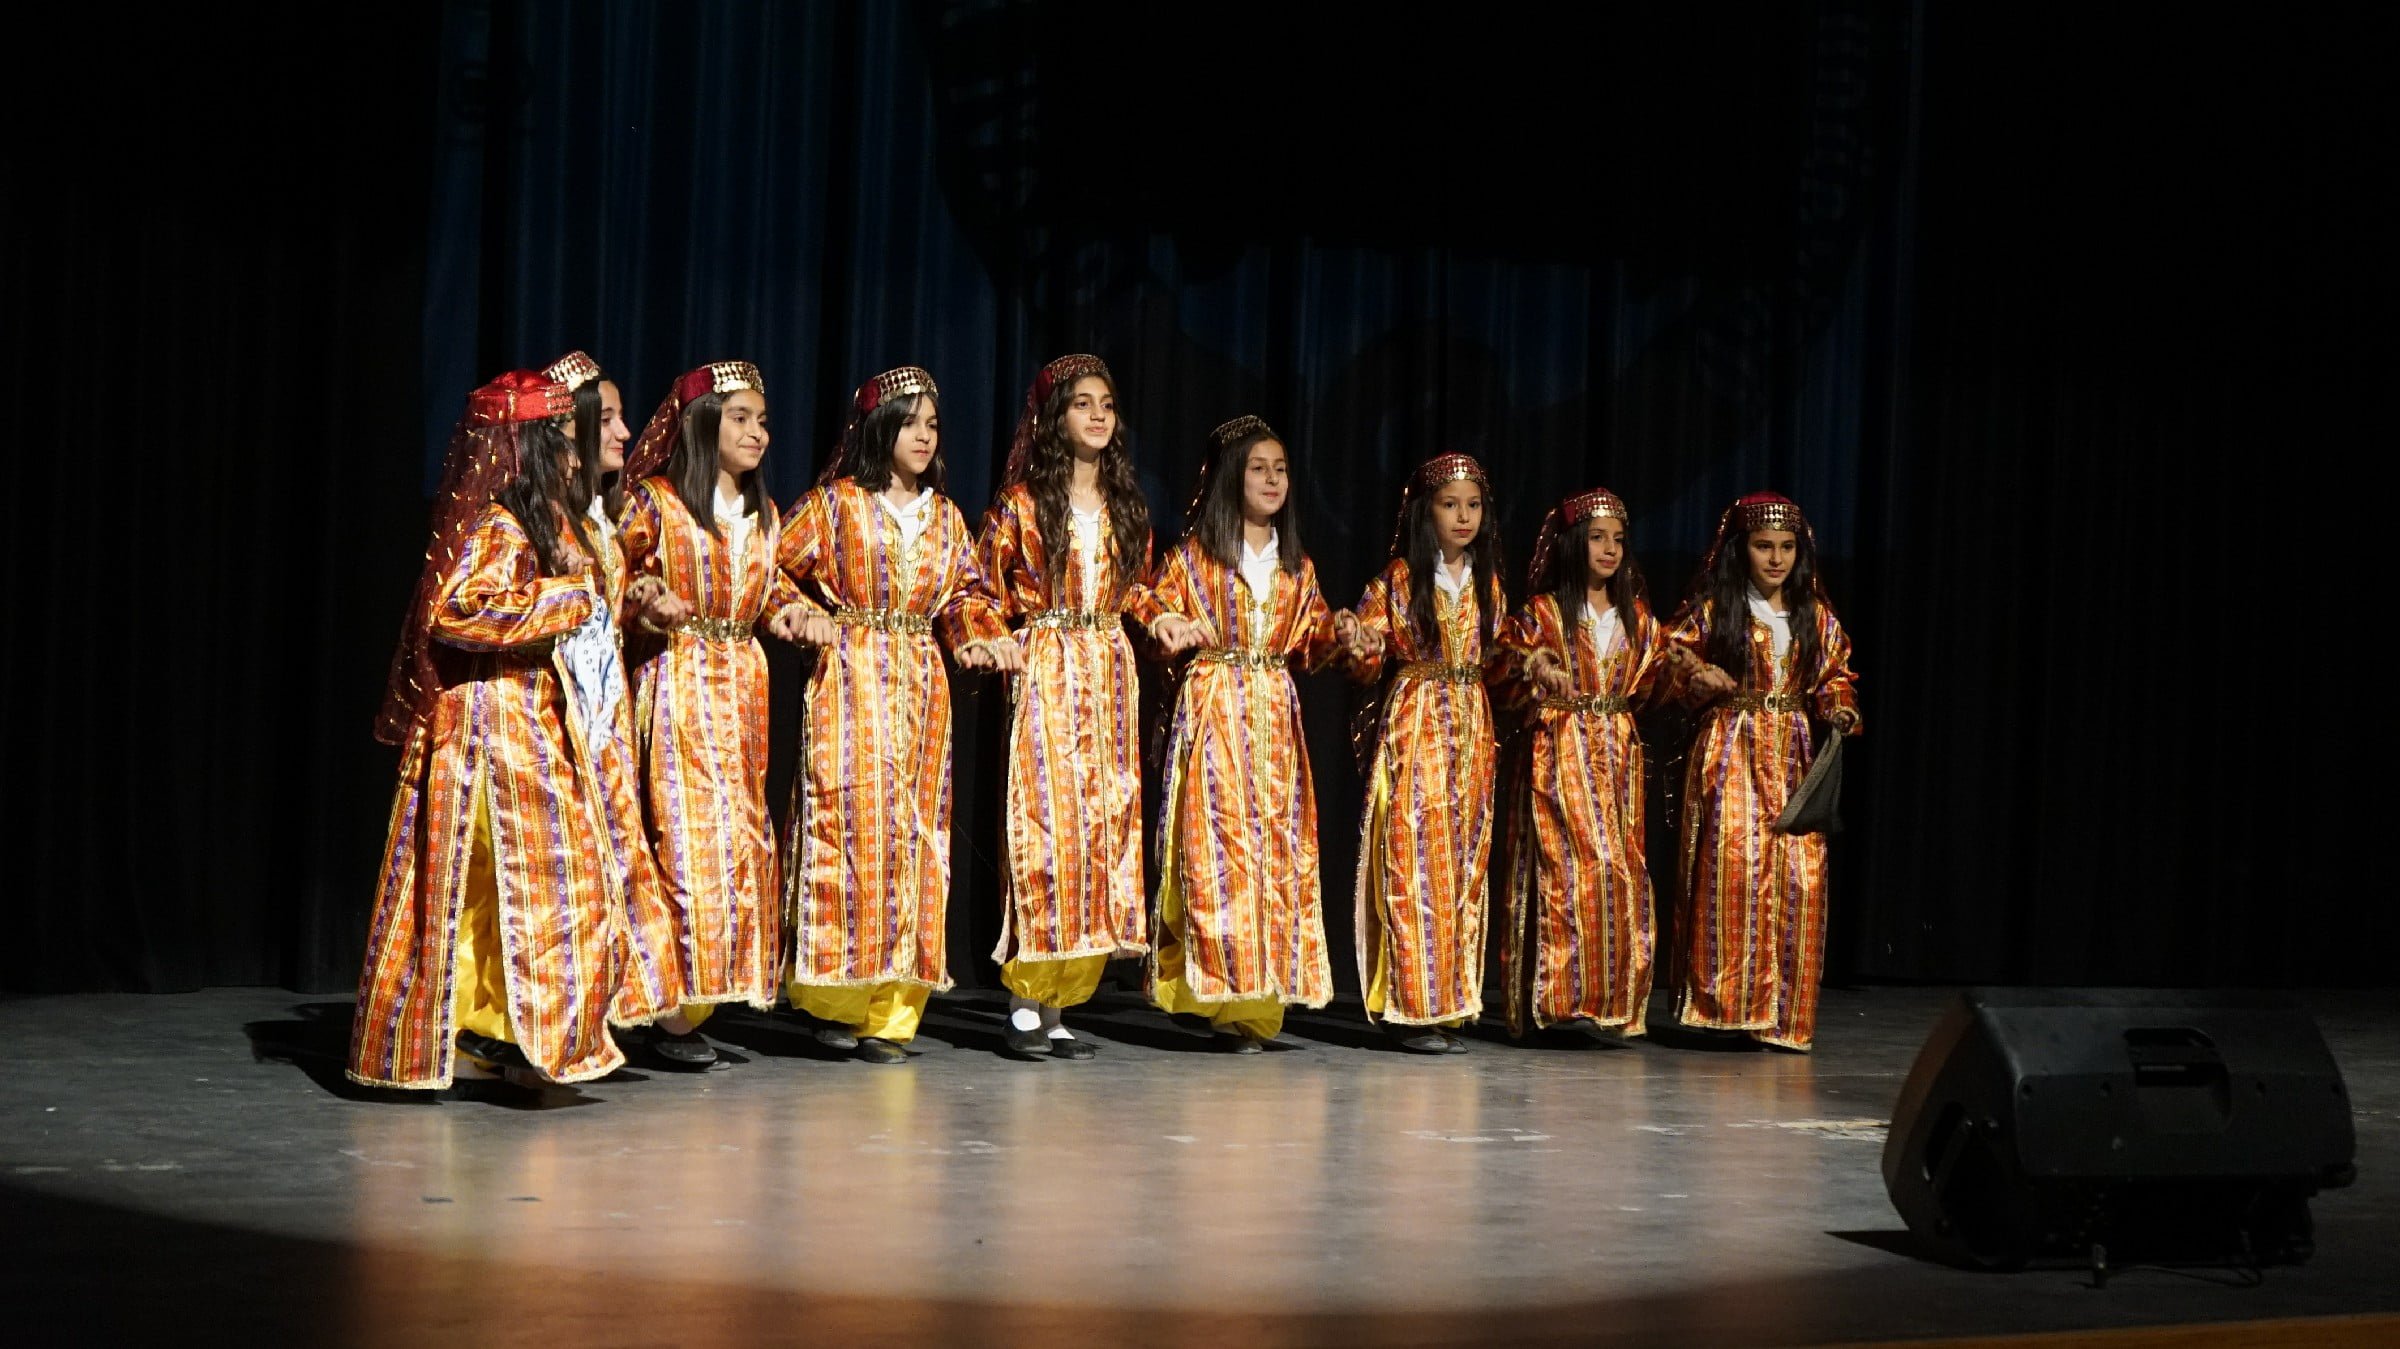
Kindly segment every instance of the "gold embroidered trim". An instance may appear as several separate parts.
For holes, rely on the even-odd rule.
[[[1286,659],[1282,654],[1261,648],[1247,647],[1204,647],[1195,652],[1194,660],[1242,667],[1263,669],[1284,667]]]
[[[1630,712],[1630,699],[1623,694],[1591,694],[1568,697],[1544,697],[1540,704],[1543,708],[1562,710],[1577,713],[1610,714]]]
[[[691,617],[678,626],[676,631],[713,642],[733,643],[750,639],[753,624],[742,620],[706,617]]]
[[[1725,697],[1720,706],[1739,711],[1765,711],[1775,713],[1804,712],[1808,710],[1807,700],[1803,695],[1787,694],[1764,694],[1753,692],[1736,692]]]
[[[1479,664],[1457,664],[1428,661],[1420,661],[1403,664],[1396,673],[1398,678],[1470,684],[1483,682],[1483,671]]]
[[[1056,609],[1037,612],[1027,619],[1025,627],[1071,630],[1102,630],[1121,624],[1123,618],[1119,613],[1097,611]]]

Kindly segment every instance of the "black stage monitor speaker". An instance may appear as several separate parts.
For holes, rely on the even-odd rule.
[[[2261,994],[2144,990],[1991,988],[1966,990],[1930,1034],[1899,1096],[1882,1162],[1887,1192],[1912,1232],[1956,1263],[1995,1268],[2087,1261],[2102,1279],[2111,1263],[2229,1261],[2256,1264],[2305,1260],[2312,1251],[2308,1200],[2321,1189],[2348,1185],[2355,1175],[2352,1112],[2338,1068],[2309,1015],[2288,998]]]

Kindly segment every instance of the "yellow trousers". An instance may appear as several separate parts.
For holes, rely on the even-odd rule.
[[[454,987],[453,1012],[456,1028],[510,1044],[517,1043],[508,1006],[505,960],[499,932],[496,870],[493,858],[488,805],[478,800],[464,895],[453,948]]]
[[[1183,977],[1185,957],[1180,937],[1184,908],[1180,890],[1170,876],[1161,886],[1161,924],[1152,964],[1152,997],[1155,1004],[1170,1014],[1192,1014],[1204,1017],[1221,1030],[1245,1032],[1262,1039],[1272,1039],[1279,1033],[1284,1017],[1284,1003],[1272,994],[1224,1002],[1202,1003],[1195,998]]]
[[[1388,948],[1378,945],[1371,982],[1365,994],[1365,1009],[1372,1020],[1382,1013],[1386,1002]],[[1438,1028],[1455,1030],[1466,1024],[1466,1018],[1460,1017],[1434,1023]]]
[[[1107,962],[1106,955],[1095,955],[1040,961],[1010,960],[1002,966],[1003,984],[1016,996],[1054,1007],[1074,1006],[1088,1001],[1095,992]]]
[[[828,986],[789,984],[787,991],[794,1007],[821,1020],[844,1025],[860,1036],[904,1044],[915,1037],[931,990],[922,984],[891,982],[862,986]]]

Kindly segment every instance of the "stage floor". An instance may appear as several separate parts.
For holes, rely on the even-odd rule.
[[[2357,1114],[2359,1183],[2317,1199],[2318,1256],[2245,1287],[2228,1271],[2128,1270],[2097,1291],[2082,1272],[1966,1273],[1913,1257],[1877,1173],[1885,1120],[1944,990],[1830,990],[1814,1056],[1665,1047],[1515,1047],[1486,1027],[1470,1055],[1425,1059],[1385,1050],[1349,1008],[1295,1016],[1279,1053],[1229,1057],[1119,993],[1077,1022],[1102,1049],[1097,1061],[1018,1063],[997,1055],[999,1004],[987,993],[938,999],[907,1067],[827,1059],[789,1023],[742,1013],[710,1026],[741,1061],[703,1076],[631,1071],[541,1109],[475,1100],[376,1100],[338,1085],[348,1002],[263,989],[1,1001],[0,1214],[8,1300],[12,1343],[253,1339],[294,1344],[840,1344],[889,1341],[1191,1344],[1553,1342],[1734,1345],[1968,1335],[2400,1311],[2400,1005],[2386,992],[2308,998],[2346,1074]]]

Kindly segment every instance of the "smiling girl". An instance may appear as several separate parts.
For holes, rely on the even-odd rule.
[[[1686,702],[1706,709],[1685,772],[1679,929],[1683,954],[1677,1016],[1687,1026],[1743,1031],[1769,1045],[1805,1051],[1813,1041],[1826,924],[1827,840],[1823,834],[1787,835],[1772,830],[1816,753],[1811,716],[1844,735],[1859,728],[1850,641],[1822,591],[1812,534],[1796,503],[1770,492],[1744,496],[1725,511],[1688,603],[1668,634]]]
[[[1072,354],[1045,365],[1029,388],[1000,491],[986,514],[977,549],[982,572],[1023,646],[1024,674],[1015,681],[1005,808],[1005,914],[996,958],[1012,996],[1004,1043],[1018,1057],[1092,1058],[1095,1048],[1063,1028],[1060,1009],[1089,1000],[1110,957],[1143,955],[1149,948],[1142,868],[1136,670],[1124,620],[1140,621],[1170,653],[1193,645],[1198,635],[1183,618],[1162,611],[1146,586],[1151,546],[1148,513],[1125,446],[1114,378],[1098,357]]]
[[[796,637],[802,612],[797,590],[776,565],[778,518],[758,471],[770,440],[762,379],[749,362],[704,365],[679,378],[650,421],[624,469],[631,486],[619,535],[636,579],[655,578],[636,623],[654,639],[636,669],[634,724],[643,754],[643,785],[652,844],[676,924],[672,937],[684,1011],[659,1022],[677,1052],[695,1057],[709,1048],[694,1027],[710,1005],[741,1000],[764,1010],[776,997],[781,945],[776,858],[764,796],[768,753],[768,662],[755,634],[762,621],[779,636]]]
[[[1504,639],[1510,653],[1502,688],[1527,717],[1521,753],[1515,754],[1506,834],[1504,960],[1511,1034],[1557,1026],[1596,1038],[1609,1029],[1638,1037],[1651,990],[1656,917],[1645,851],[1644,764],[1631,710],[1650,692],[1665,649],[1626,540],[1627,508],[1612,492],[1598,487],[1563,501],[1545,520],[1529,576],[1527,602]]]
[[[1321,1008],[1333,995],[1322,912],[1315,794],[1291,668],[1322,669],[1344,644],[1363,657],[1356,618],[1329,610],[1299,538],[1289,453],[1274,431],[1254,415],[1215,428],[1187,536],[1162,565],[1153,593],[1161,608],[1192,621],[1205,642],[1181,678],[1172,728],[1160,836],[1160,928],[1150,970],[1151,997],[1164,1011],[1205,1016],[1229,1051],[1254,1052],[1278,1034],[1287,1004]]]
[[[785,893],[796,947],[788,985],[793,1006],[817,1020],[846,1028],[857,1057],[874,1063],[903,1063],[930,993],[950,987],[945,941],[950,874],[952,704],[936,633],[964,668],[1021,669],[1020,653],[988,599],[963,516],[944,495],[937,387],[924,369],[904,367],[880,374],[855,391],[851,417],[823,483],[797,501],[779,539],[783,574],[823,609],[803,621],[801,639],[821,648],[808,689]]]
[[[1485,529],[1491,502],[1488,476],[1474,458],[1448,453],[1423,465],[1409,480],[1391,562],[1368,587],[1356,613],[1367,635],[1350,671],[1362,682],[1378,677],[1387,658],[1400,663],[1381,712],[1362,823],[1355,914],[1358,954],[1368,1016],[1383,1023],[1405,1049],[1421,1053],[1466,1052],[1455,1029],[1480,1014],[1496,745],[1483,670],[1506,612],[1498,540]]]

